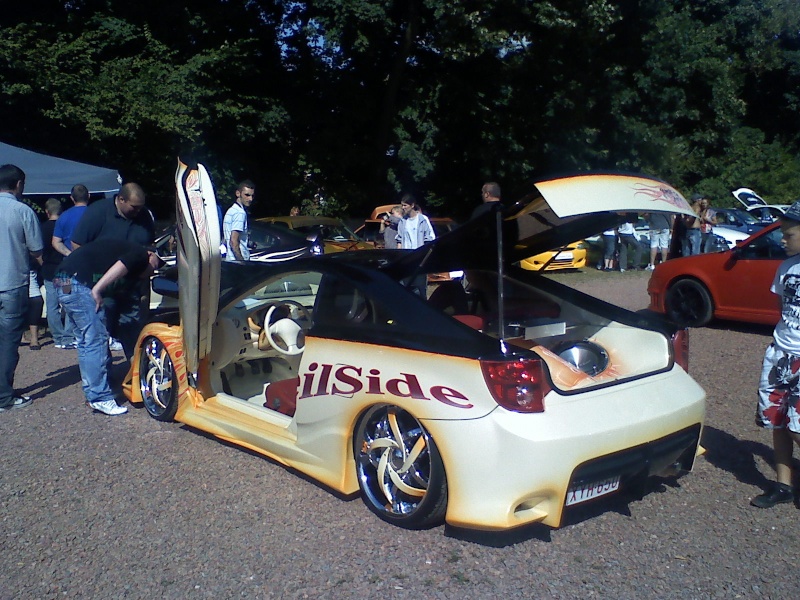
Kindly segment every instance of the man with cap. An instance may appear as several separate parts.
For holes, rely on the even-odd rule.
[[[104,303],[104,299],[111,298],[123,305],[131,299],[131,290],[135,289],[141,280],[147,280],[162,263],[161,259],[153,252],[134,242],[116,239],[101,239],[82,245],[63,260],[53,281],[60,302],[75,327],[75,331],[83,390],[87,401],[94,410],[110,415],[126,413],[128,408],[118,406],[109,385],[108,376],[111,359]],[[135,322],[120,323],[119,333],[127,350],[132,349],[140,329]]]
[[[765,351],[758,393],[759,397],[756,414],[756,425],[772,431],[775,469],[777,481],[762,494],[750,500],[752,505],[761,508],[771,508],[777,504],[793,502],[794,492],[792,485],[792,457],[794,444],[800,445],[800,200],[791,206],[780,220],[782,243],[788,257],[778,268],[770,290],[781,297],[781,319],[773,331],[773,341]]]

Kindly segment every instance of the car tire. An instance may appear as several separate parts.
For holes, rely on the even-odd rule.
[[[353,449],[356,469],[363,500],[370,510],[387,522],[408,529],[421,529],[438,525],[444,520],[447,504],[447,483],[443,462],[433,439],[415,417],[399,407],[387,405],[379,405],[371,408],[361,417],[355,430]]]
[[[673,322],[682,327],[699,327],[707,325],[713,317],[713,304],[711,296],[705,285],[696,280],[687,278],[679,280],[670,286],[666,294],[665,301],[666,314]]]
[[[150,416],[159,421],[172,421],[178,408],[178,384],[173,363],[168,351],[161,340],[153,335],[145,338],[140,347],[139,360],[139,384],[144,405]]]

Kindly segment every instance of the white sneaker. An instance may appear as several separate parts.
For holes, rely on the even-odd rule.
[[[649,271],[653,271],[655,267],[654,266],[654,265],[649,264],[645,269]]]
[[[113,399],[104,401],[89,403],[90,407],[94,410],[109,415],[118,415],[126,413],[128,411],[127,407],[120,407]]]
[[[109,349],[112,351],[121,351],[124,349],[120,341],[112,337],[110,337],[109,340]]]

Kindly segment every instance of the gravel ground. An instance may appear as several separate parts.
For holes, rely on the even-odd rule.
[[[0,479],[0,534],[5,559],[0,573],[0,598],[367,598],[472,598],[515,597],[576,598],[795,598],[800,578],[796,571],[800,514],[792,504],[759,511],[747,503],[772,476],[770,436],[753,425],[754,397],[762,355],[770,330],[728,323],[691,331],[691,373],[707,389],[706,455],[698,460],[694,472],[678,480],[655,480],[643,500],[620,495],[570,513],[566,524],[558,531],[536,526],[500,535],[467,532],[444,526],[416,533],[395,528],[374,517],[358,499],[343,499],[271,461],[182,426],[155,422],[140,408],[116,418],[91,413],[84,405],[74,351],[55,350],[49,340],[39,353],[22,346],[16,386],[36,398],[31,408],[0,414],[0,450],[4,458]],[[633,310],[646,307],[646,272],[600,273],[591,270],[555,276],[562,281]]]

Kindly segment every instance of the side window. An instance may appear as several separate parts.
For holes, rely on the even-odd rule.
[[[775,229],[769,233],[759,237],[739,251],[739,257],[743,259],[771,259],[782,260],[786,258],[786,254],[785,249],[781,246],[782,234],[781,229]]]
[[[314,333],[323,336],[328,335],[344,339],[381,339],[399,332],[398,319],[384,305],[351,281],[329,275],[326,275],[321,282],[314,309]]]

